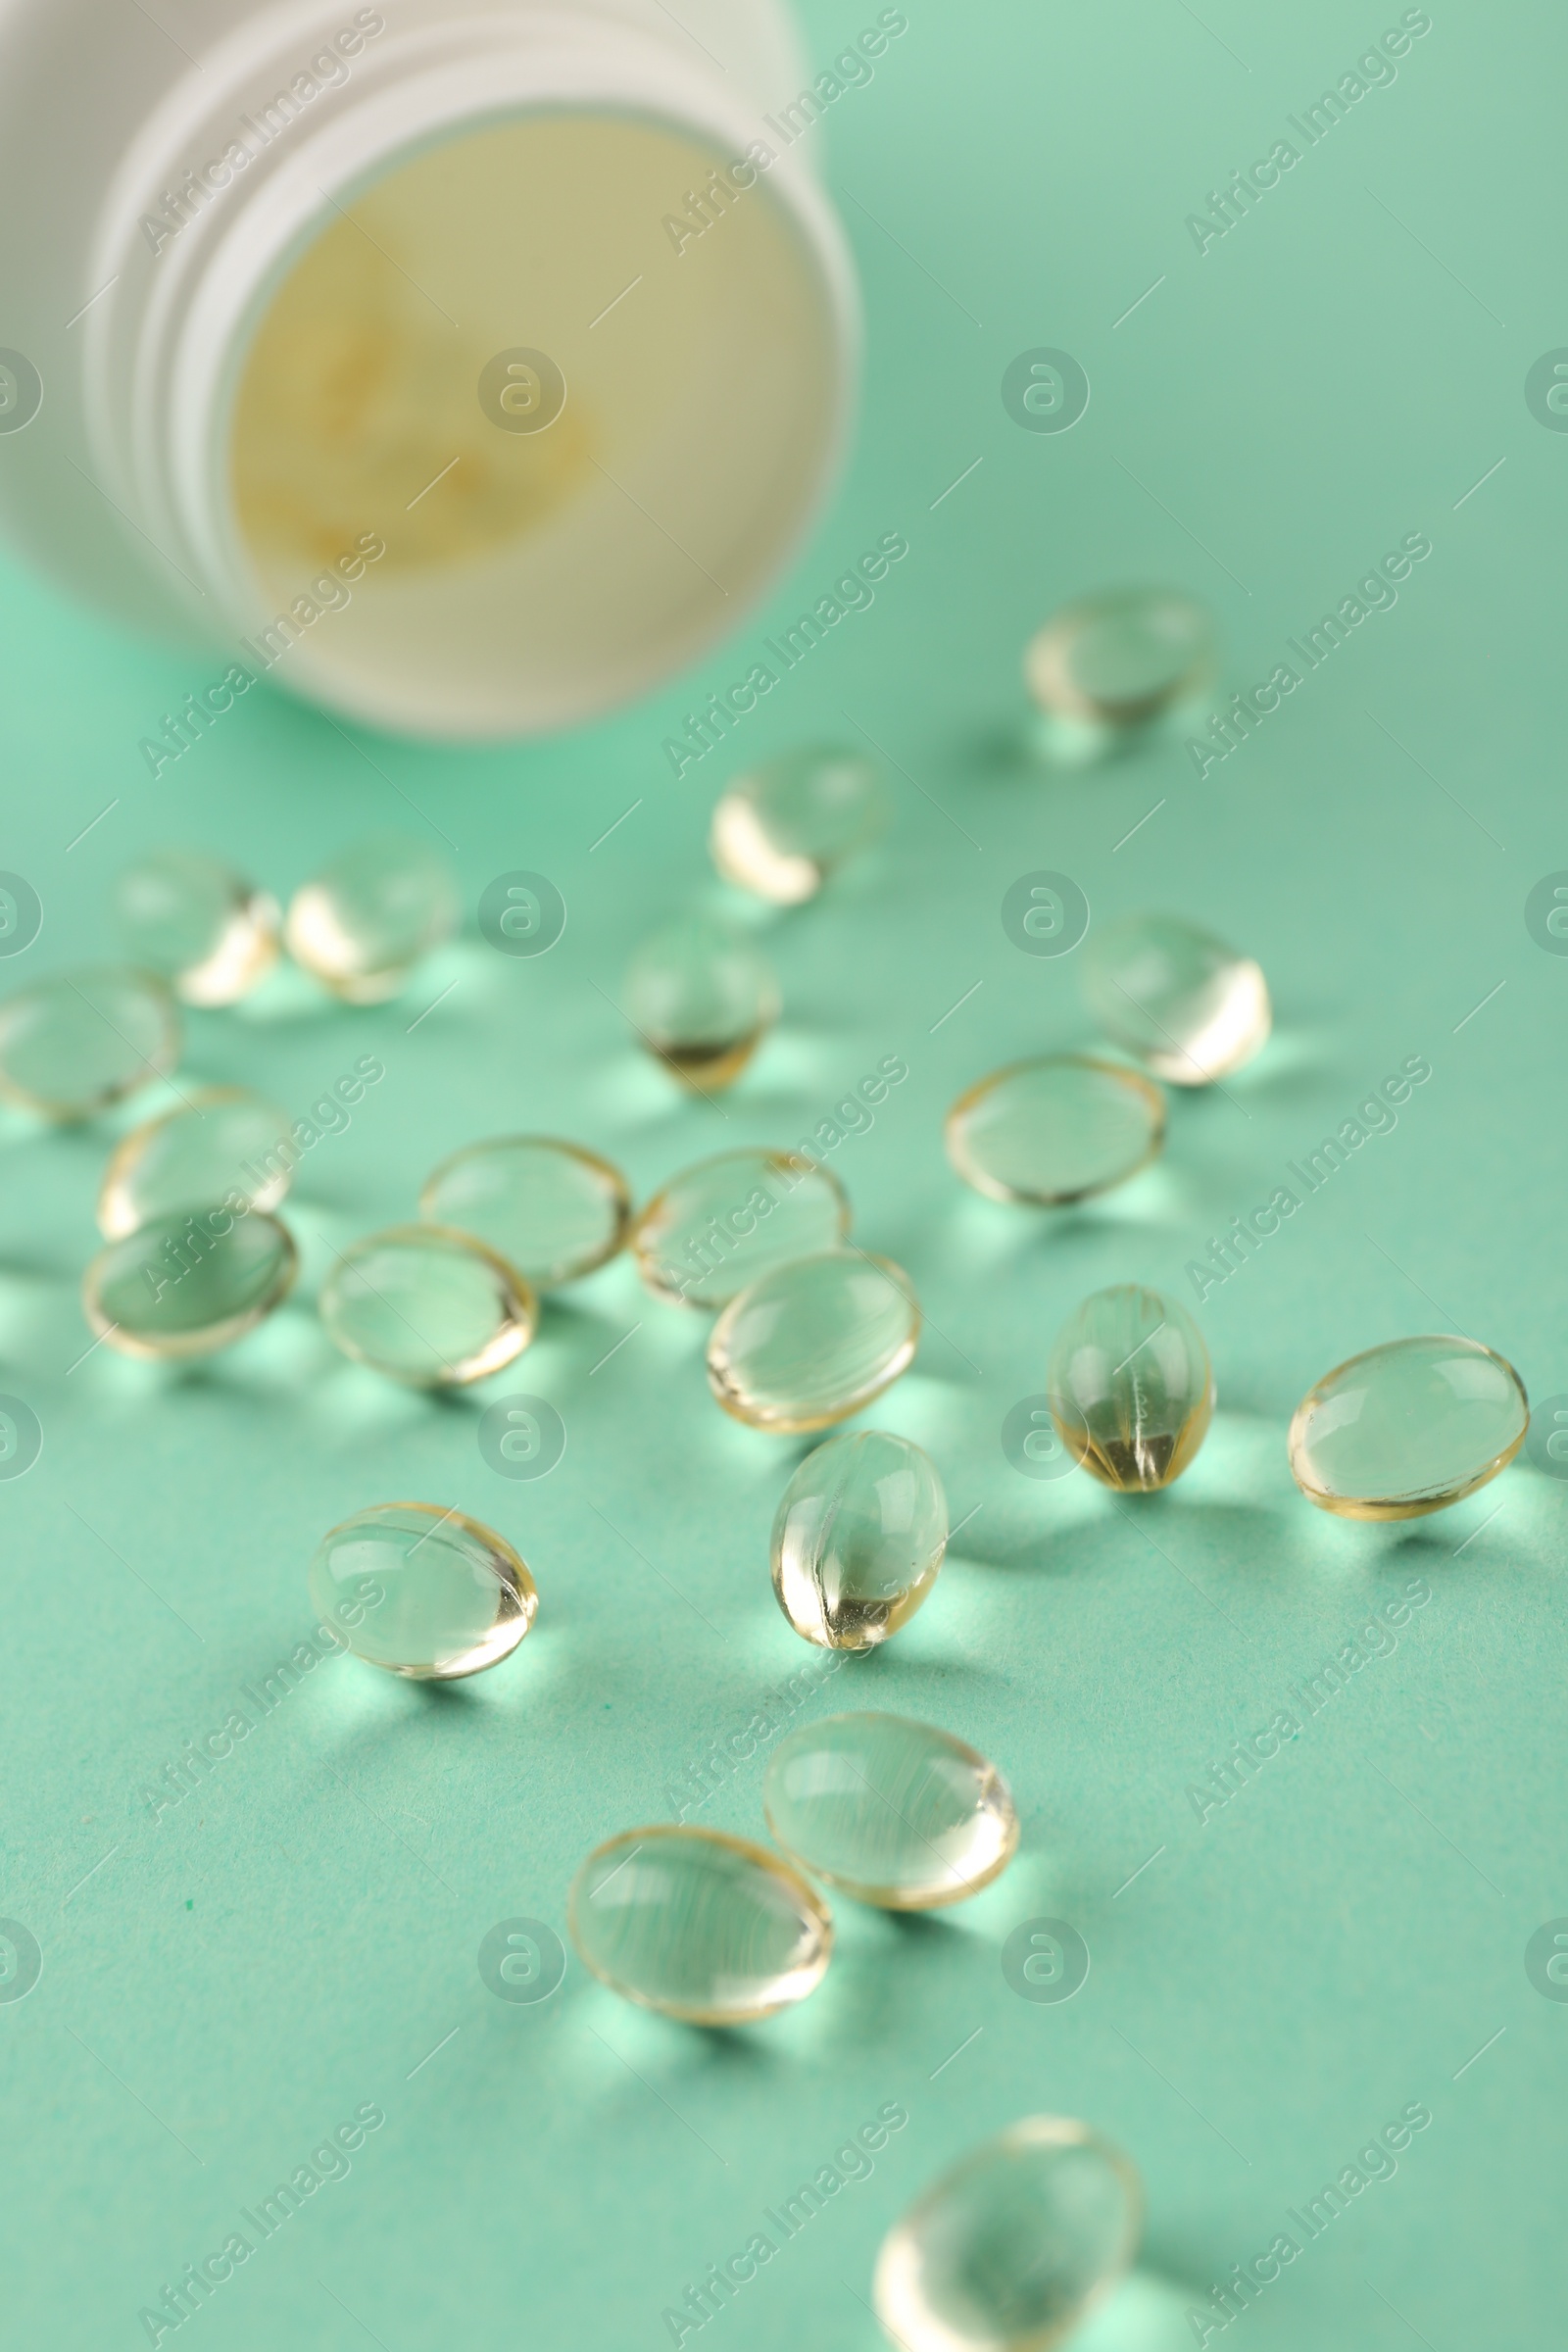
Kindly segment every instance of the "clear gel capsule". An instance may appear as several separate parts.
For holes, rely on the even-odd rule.
[[[271,1211],[289,1191],[295,1155],[287,1147],[291,1124],[284,1112],[246,1089],[214,1087],[192,1093],[184,1104],[128,1132],[120,1142],[107,1162],[96,1211],[101,1232],[111,1240],[130,1234],[154,1218],[241,1197],[254,1208]]]
[[[312,1603],[322,1621],[336,1629],[357,1657],[409,1679],[450,1681],[479,1673],[509,1655],[526,1636],[537,1610],[537,1592],[527,1567],[513,1547],[492,1529],[454,1510],[423,1502],[394,1502],[366,1508],[327,1532],[312,1560],[308,1574]]]
[[[614,1255],[624,1242],[631,1202],[623,1176],[612,1163],[580,1146],[545,1137],[507,1137],[471,1145],[443,1161],[428,1179],[419,1196],[419,1214],[426,1220],[474,1235],[520,1273],[536,1292],[545,1292],[586,1275]]]
[[[935,2182],[897,2224],[880,2248],[872,2288],[876,2312],[890,2337],[906,2352],[1047,2352],[1065,2338],[1120,2278],[1133,2257],[1142,2229],[1142,2188],[1136,2170],[1120,2151],[1074,2119],[1035,2115],[980,2146]]]
[[[1135,588],[1102,593],[1069,603],[1054,613],[1027,646],[1024,671],[1032,697],[1043,711],[1058,718],[1123,730],[1143,725],[1208,692],[1218,669],[1213,617],[1195,601],[1168,589]]]
[[[0,1096],[60,1121],[83,1119],[176,1068],[181,1045],[181,1025],[173,995],[157,975],[128,966],[93,966],[72,970],[0,1001]]]
[[[776,1019],[780,1005],[779,988],[770,966],[742,934],[700,916],[672,924],[646,941],[629,965],[625,983],[625,1010],[642,1043],[680,1080],[700,1092],[722,1090],[740,1074]]]
[[[505,1366],[531,1343],[539,1311],[532,1289],[512,1265],[467,1233],[429,1224],[410,1224],[365,1236],[340,1254],[319,1290],[318,1312],[329,1337],[346,1355],[412,1386],[433,1388],[470,1384]]]
[[[201,851],[172,847],[143,856],[117,877],[114,893],[115,909],[126,949],[138,963],[167,977],[182,999],[195,1005],[212,1006],[233,1004],[250,992],[275,963],[279,943],[279,909],[275,899],[257,889],[220,860]]]
[[[1191,1316],[1176,1301],[1137,1285],[1117,1285],[1093,1294],[1076,1308],[1056,1336],[1047,1370],[1052,1418],[1068,1451],[1105,1485],[1121,1492],[1151,1492],[1172,1484],[1192,1462],[1207,1432],[1215,1400],[1207,1348]]]
[[[759,1845],[711,1830],[662,1826],[625,1832],[599,1846],[577,1871],[568,1895],[568,1923],[572,1941],[587,1966],[616,1992],[646,2007],[693,2024],[727,2027],[762,2019],[806,1997],[820,1984],[831,1954],[833,1929],[827,1906],[796,1872]]]
[[[711,1157],[678,1174],[640,1212],[629,1239],[643,1282],[658,1298],[702,1308],[718,1309],[763,1274],[796,1259],[836,1250],[848,1237],[852,1213],[842,1188],[827,1169],[800,1154],[746,1149]]]
[[[237,1217],[224,1207],[153,1218],[127,1237],[112,1242],[89,1262],[83,1278],[82,1300],[88,1324],[98,1337],[122,1352],[141,1358],[177,1359],[212,1353],[234,1343],[266,1318],[290,1291],[298,1266],[292,1236],[275,1219],[260,1211]]]
[[[812,746],[783,756],[735,778],[714,808],[710,846],[716,869],[727,880],[776,904],[796,905],[813,896],[830,873],[885,831],[890,808],[887,786],[879,764],[850,747]]]
[[[1056,1055],[1016,1063],[986,1077],[957,1099],[948,1113],[945,1132],[949,1156],[959,1175],[981,1193],[1008,1202],[1067,1205],[1128,1180],[1158,1153],[1164,1140],[1165,1106],[1157,1088],[1136,1071],[1087,1056]]]
[[[841,1421],[872,1401],[909,1365],[917,1345],[921,1317],[908,1277],[889,1260],[846,1250],[795,1261],[760,1278],[726,1306],[710,1334],[707,1356],[710,1386],[724,1410],[754,1427],[778,1432],[806,1432]]]
[[[1091,934],[1080,968],[1084,993],[1090,1008],[1115,1042],[1140,1054],[1156,1076],[1172,1083],[1199,1087],[1230,1074],[1251,1059],[1269,1037],[1272,1015],[1269,993],[1259,964],[1240,956],[1211,934],[1170,915],[1132,914]]]
[[[882,1642],[908,1621],[927,1597],[941,1566],[950,1531],[946,1498],[935,1465],[919,1446],[889,1432],[858,1431],[839,1434],[809,1453],[792,1476],[777,1510],[770,1544],[773,1587],[782,1611],[798,1635],[821,1646],[864,1651]]]
[[[394,994],[415,964],[457,932],[463,908],[456,879],[445,859],[422,843],[394,835],[366,840],[349,849],[295,893],[288,909],[284,933],[290,954],[327,989],[351,1004],[379,1003]]]
[[[941,1908],[976,1893],[1004,1871],[1016,1847],[1019,1826],[1007,1787],[996,1769],[972,1747],[932,1726],[892,1714],[855,1711],[802,1726],[779,1741],[764,1773],[763,1806],[774,1840],[803,1868],[859,1901],[893,1910]]]
[[[1299,1403],[1289,1428],[1288,1448],[1292,1473],[1307,1499],[1333,1514],[1368,1521],[1392,1521],[1419,1516],[1446,1507],[1492,1480],[1517,1454],[1529,1428],[1529,1409],[1524,1384],[1511,1364],[1488,1348],[1462,1337],[1416,1337],[1387,1344],[1352,1357],[1322,1379]]]

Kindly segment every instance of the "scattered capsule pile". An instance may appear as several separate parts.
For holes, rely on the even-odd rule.
[[[627,1250],[655,1299],[710,1314],[707,1379],[721,1409],[761,1432],[826,1432],[871,1404],[914,1360],[922,1317],[909,1276],[852,1238],[852,1206],[832,1173],[799,1152],[734,1150],[674,1173],[637,1213],[621,1171],[583,1144],[529,1134],[467,1143],[432,1169],[411,1221],[361,1237],[337,1254],[317,1300],[321,1326],[345,1357],[427,1391],[470,1384],[515,1360],[539,1331],[542,1298]],[[932,1910],[972,1896],[1005,1870],[1019,1834],[1010,1794],[993,1764],[947,1731],[888,1714],[850,1712],[792,1731],[773,1750],[761,1796],[772,1847],[683,1824],[625,1830],[586,1857],[569,1889],[569,1933],[586,1967],[630,2001],[707,2027],[762,2019],[810,1994],[830,1965],[834,1921],[820,1886],[885,1910]],[[185,848],[146,856],[120,877],[115,906],[131,962],[68,972],[0,1001],[0,1096],[53,1121],[84,1120],[179,1066],[180,1004],[230,1005],[288,956],[346,1004],[383,1002],[462,920],[456,878],[423,845],[386,837],[350,850],[299,888],[286,910],[214,858]],[[1270,1036],[1271,999],[1260,966],[1180,917],[1151,912],[1096,929],[1078,964],[1086,1006],[1115,1051],[1026,1059],[978,1079],[947,1112],[945,1146],[958,1177],[994,1201],[1059,1209],[1130,1180],[1163,1150],[1167,1086],[1212,1085],[1244,1067]],[[133,1356],[183,1359],[233,1345],[290,1293],[299,1256],[281,1216],[296,1158],[285,1114],[247,1089],[213,1086],[127,1133],[109,1155],[96,1213],[105,1244],[85,1269],[83,1308],[95,1337]],[[1139,2236],[1140,2187],[1130,2163],[1078,2122],[1039,2116],[1018,2124],[941,2180],[887,2237],[876,2274],[876,2310],[896,2342],[1001,2352],[1058,2340],[1126,2268]],[[1288,1434],[1290,1469],[1311,1502],[1345,1517],[1387,1521],[1444,1508],[1498,1473],[1525,1441],[1529,1403],[1514,1368],[1477,1342],[1451,1337],[1400,1340],[1341,1364],[1303,1397]],[[776,1507],[769,1569],[782,1615],[805,1642],[862,1653],[897,1636],[933,1591],[950,1536],[939,1470],[909,1440],[864,1428],[828,1437],[798,1464]],[[494,1530],[430,1502],[387,1502],[362,1510],[324,1536],[308,1571],[313,1604],[362,1660],[413,1680],[456,1680],[495,1666],[527,1636],[539,1598],[525,1563]],[[1168,1297],[1126,1283],[1082,1300],[1055,1335],[1046,1374],[1051,1420],[1070,1458],[1114,1491],[1152,1493],[1179,1479],[1201,1447],[1216,1401],[1208,1349],[1191,1316]],[[1060,765],[1119,750],[1209,691],[1218,668],[1207,614],[1175,593],[1140,590],[1065,607],[1027,649],[1042,747]],[[713,811],[710,850],[725,880],[784,906],[805,901],[886,827],[890,799],[879,767],[856,752],[813,746],[732,780]],[[694,917],[648,938],[625,975],[624,1009],[637,1038],[677,1082],[704,1095],[733,1084],[779,1014],[778,981],[746,934]]]

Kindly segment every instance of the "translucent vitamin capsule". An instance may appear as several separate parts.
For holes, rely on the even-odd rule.
[[[275,1219],[260,1211],[237,1216],[224,1206],[154,1217],[126,1237],[110,1243],[89,1262],[83,1278],[82,1300],[88,1324],[100,1340],[134,1357],[174,1359],[207,1354],[233,1344],[266,1318],[290,1291],[298,1266],[292,1236]]]
[[[175,1068],[182,1041],[179,1014],[172,993],[158,976],[129,966],[96,966],[67,972],[0,1001],[0,1095],[60,1121],[85,1118]]]
[[[761,1277],[725,1306],[710,1338],[707,1360],[710,1385],[723,1409],[754,1427],[780,1432],[806,1432],[843,1420],[874,1399],[909,1365],[917,1345],[921,1316],[907,1276],[889,1260],[844,1250],[794,1261]]]
[[[1333,1514],[1368,1521],[1394,1521],[1419,1516],[1446,1507],[1492,1480],[1518,1452],[1529,1428],[1529,1409],[1524,1384],[1510,1362],[1476,1341],[1446,1336],[1411,1338],[1387,1344],[1352,1357],[1322,1379],[1298,1404],[1289,1429],[1288,1449],[1292,1473],[1307,1499]]]
[[[1057,717],[1120,729],[1133,729],[1207,693],[1217,672],[1217,648],[1212,616],[1195,601],[1167,589],[1134,588],[1102,593],[1070,603],[1056,612],[1027,646],[1024,672],[1032,696],[1043,711]]]
[[[963,1742],[932,1726],[892,1714],[855,1711],[802,1726],[779,1740],[763,1776],[763,1806],[773,1838],[805,1869],[859,1901],[894,1910],[929,1910],[965,1899],[999,1877],[1015,1851],[1019,1827],[1007,1786],[989,1761]]]
[[[739,1075],[777,1017],[781,1001],[772,968],[742,934],[705,918],[692,918],[667,927],[643,943],[625,976],[625,1010],[642,1043],[681,1081],[702,1092],[725,1088]]]
[[[591,1971],[626,1998],[689,2023],[727,2027],[765,2018],[810,1994],[826,1972],[834,1936],[827,1907],[798,1874],[760,1846],[714,1831],[660,1825],[624,1833],[600,1845],[579,1868],[568,1894],[568,1922],[572,1942]]]
[[[944,2176],[910,2208],[882,2242],[872,2287],[876,2312],[890,2337],[906,2352],[1044,2352],[1061,2342],[1117,2282],[1133,2257],[1142,2229],[1142,2187],[1137,2172],[1125,2155],[1075,2119],[1035,2115],[980,2146]]]
[[[454,1681],[485,1670],[515,1650],[531,1627],[537,1608],[537,1592],[526,1565],[513,1547],[490,1528],[456,1511],[416,1500],[366,1507],[326,1533],[308,1569],[311,1599],[322,1622],[337,1630],[355,1654],[371,1664],[415,1680]]]
[[[456,879],[444,858],[422,843],[390,835],[356,844],[296,892],[288,908],[284,936],[291,956],[333,993],[352,1004],[377,1004],[394,994],[415,964],[457,932],[463,908]]]
[[[799,1635],[820,1646],[866,1651],[889,1638],[912,1617],[927,1596],[942,1565],[949,1530],[946,1497],[935,1466],[919,1446],[888,1432],[860,1431],[837,1435],[806,1456],[788,1484],[774,1519],[771,1546],[772,1581],[781,1610]]]
[[[139,963],[167,977],[185,1001],[204,1007],[230,1004],[248,994],[272,966],[278,955],[279,909],[275,900],[255,888],[221,861],[201,851],[172,847],[143,856],[119,875],[114,890],[115,908],[127,949]]]
[[[100,1229],[109,1240],[128,1235],[155,1217],[243,1198],[254,1209],[272,1210],[289,1191],[296,1154],[290,1143],[291,1124],[284,1112],[243,1088],[215,1088],[195,1091],[181,1106],[131,1130],[118,1145],[107,1163],[96,1209]]]
[[[811,897],[833,870],[879,836],[888,822],[890,802],[886,782],[878,764],[854,749],[817,745],[783,756],[735,778],[714,808],[710,851],[722,877],[777,904],[797,904]]]
[[[1269,991],[1258,963],[1238,956],[1217,938],[1173,916],[1134,913],[1091,935],[1080,971],[1086,1002],[1117,1044],[1138,1053],[1159,1079],[1197,1087],[1223,1077],[1250,1061],[1268,1039],[1272,1018]]]
[[[510,1263],[469,1234],[427,1223],[395,1227],[365,1237],[341,1253],[320,1288],[318,1310],[330,1338],[345,1354],[411,1386],[435,1388],[472,1383],[510,1363],[534,1338],[539,1308],[531,1287]]]
[[[1153,1491],[1172,1484],[1192,1462],[1206,1434],[1215,1400],[1208,1351],[1195,1323],[1179,1303],[1138,1285],[1118,1285],[1098,1292],[1082,1302],[1057,1333],[1047,1371],[1052,1417],[1067,1449],[1102,1482],[1121,1492]]]
[[[1087,1056],[1056,1055],[1016,1063],[988,1076],[959,1097],[948,1113],[945,1133],[949,1156],[958,1173],[977,1190],[999,1200],[1067,1205],[1128,1180],[1159,1152],[1164,1139],[1165,1106],[1158,1089],[1137,1072]]]
[[[784,1152],[743,1150],[717,1155],[681,1172],[651,1200],[637,1218],[629,1240],[644,1283],[659,1298],[703,1308],[720,1308],[761,1275],[796,1259],[836,1250],[848,1237],[852,1212],[842,1189],[828,1170],[802,1155]]]
[[[586,1274],[612,1257],[623,1244],[631,1203],[623,1176],[612,1163],[580,1146],[548,1138],[525,1135],[473,1144],[440,1163],[418,1196],[421,1218],[474,1235],[519,1271],[536,1292],[548,1291]]]

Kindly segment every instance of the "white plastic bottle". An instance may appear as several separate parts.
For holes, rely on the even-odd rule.
[[[731,630],[791,556],[840,455],[853,377],[858,315],[842,236],[809,164],[809,78],[779,0],[182,0],[152,13],[93,0],[0,0],[0,527],[28,557],[136,624],[209,643],[297,692],[375,725],[437,737],[492,737],[561,727],[650,687]]]

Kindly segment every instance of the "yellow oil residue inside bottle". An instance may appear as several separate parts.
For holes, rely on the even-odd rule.
[[[328,695],[375,723],[477,735],[564,722],[640,689],[695,654],[732,621],[799,525],[803,485],[820,478],[836,402],[831,314],[814,262],[765,169],[736,169],[688,132],[631,115],[552,110],[488,122],[405,156],[367,187],[326,201],[321,220],[262,306],[236,379],[227,456],[231,517],[257,586],[258,641],[286,654],[283,683]],[[369,533],[384,551],[358,564]]]
[[[596,437],[585,388],[578,383],[549,427],[527,434],[499,429],[479,404],[478,381],[499,348],[541,341],[541,328],[520,303],[497,318],[494,293],[473,304],[473,288],[452,283],[471,273],[472,253],[463,256],[466,228],[493,208],[493,189],[472,186],[477,167],[488,180],[501,157],[467,155],[460,168],[445,150],[419,158],[330,222],[290,270],[262,319],[239,389],[232,446],[233,485],[241,528],[263,567],[284,589],[350,549],[368,527],[385,538],[387,571],[466,561],[532,530],[585,483]],[[448,247],[461,267],[439,267],[419,283],[395,256],[428,241],[431,194],[444,195],[456,233]],[[466,142],[480,149],[527,135],[521,125]],[[465,298],[487,318],[467,325],[452,304]],[[421,238],[410,235],[410,215],[423,215]]]

